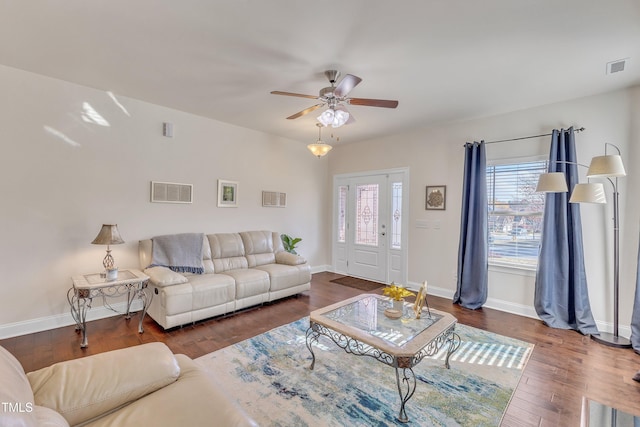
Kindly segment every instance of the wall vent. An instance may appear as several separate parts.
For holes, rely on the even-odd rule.
[[[281,192],[267,191],[262,191],[262,203],[263,207],[286,207],[286,193]]]
[[[193,185],[186,184],[151,181],[151,202],[160,203],[192,203],[193,191]]]
[[[607,74],[611,74],[620,72],[624,71],[627,65],[629,58],[625,58],[607,63]]]

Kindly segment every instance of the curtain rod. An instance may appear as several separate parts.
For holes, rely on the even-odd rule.
[[[547,134],[536,135],[517,138],[508,139],[492,141],[485,141],[485,144],[499,143],[504,142],[515,141],[534,138],[542,137],[546,136],[550,136],[553,134],[551,133],[545,133]],[[574,131],[578,133],[585,130],[584,126],[576,129]]]

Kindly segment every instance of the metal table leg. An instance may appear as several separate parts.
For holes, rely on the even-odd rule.
[[[398,390],[401,401],[401,405],[399,414],[397,420],[403,423],[407,423],[409,420],[406,414],[405,407],[406,402],[413,396],[416,388],[416,376],[411,368],[401,368],[395,367],[396,377]],[[400,369],[402,369],[402,382],[399,371]]]

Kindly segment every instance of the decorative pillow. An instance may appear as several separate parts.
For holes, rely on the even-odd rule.
[[[306,263],[306,259],[298,255],[295,255],[288,252],[283,251],[275,254],[275,259],[278,264],[297,265],[304,264]]]
[[[152,283],[157,286],[161,287],[184,283],[188,282],[188,278],[179,273],[173,271],[165,267],[158,266],[154,267],[151,267],[144,270],[144,273],[148,275]]]

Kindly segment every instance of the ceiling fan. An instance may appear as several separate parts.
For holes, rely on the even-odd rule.
[[[361,98],[351,98],[347,97],[350,91],[363,80],[359,77],[349,74],[345,75],[336,86],[337,80],[341,73],[336,70],[328,70],[323,73],[332,85],[321,89],[318,96],[279,91],[272,91],[271,94],[317,99],[321,102],[292,115],[286,119],[296,119],[326,105],[330,107],[318,117],[318,121],[325,126],[332,125],[330,126],[337,127],[356,121],[343,105],[347,104],[365,106],[370,106],[388,108],[396,108],[399,102],[395,100],[388,100]]]

